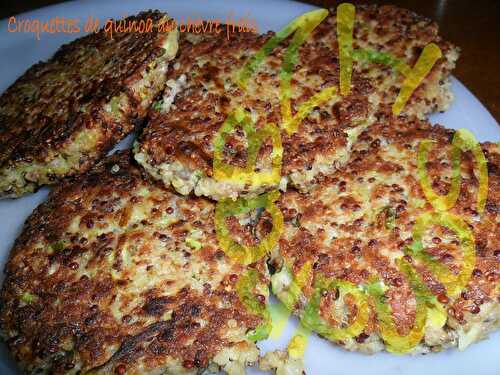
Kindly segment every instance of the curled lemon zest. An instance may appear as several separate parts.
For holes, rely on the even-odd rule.
[[[473,133],[466,129],[458,129],[454,136],[453,143],[454,145],[464,152],[471,151],[475,160],[475,171],[479,184],[477,198],[477,209],[478,213],[483,213],[485,208],[488,191],[488,174],[487,161],[480,144],[473,134]]]
[[[214,142],[213,175],[216,180],[223,181],[228,181],[247,184],[253,187],[279,183],[281,174],[281,167],[283,152],[281,137],[279,129],[275,125],[270,123],[259,129],[256,129],[254,124],[250,117],[242,108],[238,108],[235,112],[230,114],[215,135]],[[225,143],[225,139],[229,134],[240,123],[246,135],[248,143],[248,154],[246,166],[244,168],[231,165],[223,161],[223,152]],[[270,172],[255,172],[258,152],[263,143],[267,137],[271,139],[273,147],[271,154],[271,161],[272,167]]]
[[[370,313],[370,309],[367,296],[359,287],[349,281],[319,278],[315,284],[313,293],[308,303],[305,308],[301,321],[304,326],[333,341],[340,340],[346,340],[355,337],[362,333],[367,325]],[[338,287],[339,293],[349,294],[356,300],[357,306],[357,314],[352,323],[346,327],[333,327],[324,320],[320,315],[320,304],[322,291],[334,289]]]
[[[435,142],[431,140],[422,140],[419,145],[419,149],[417,159],[417,175],[424,194],[429,203],[437,210],[442,211],[446,211],[452,208],[455,204],[458,198],[460,191],[460,182],[461,178],[460,169],[460,149],[454,146],[452,149],[452,172],[450,189],[447,195],[439,195],[434,192],[427,170],[426,165],[428,162],[428,154],[432,146]]]
[[[413,228],[413,244],[404,250],[425,264],[425,265],[445,287],[449,296],[456,297],[469,282],[476,260],[474,240],[474,236],[467,224],[461,217],[445,212],[427,212],[418,217]],[[438,261],[432,258],[429,254],[424,251],[422,239],[425,230],[432,225],[440,225],[448,228],[455,232],[459,239],[462,252],[462,265],[459,274],[455,275],[450,269]]]
[[[451,157],[452,167],[451,185],[448,194],[444,195],[438,195],[433,190],[426,166],[428,162],[428,154],[434,141],[430,140],[425,140],[420,143],[417,159],[417,172],[421,187],[427,199],[436,210],[442,211],[446,211],[454,207],[458,198],[460,192],[461,178],[460,161],[461,163],[461,152],[472,151],[475,159],[475,170],[478,177],[479,185],[477,197],[477,210],[480,214],[484,211],[488,190],[488,179],[487,162],[483,152],[479,143],[471,132],[465,129],[461,129],[455,132],[452,143],[452,153]]]
[[[279,197],[279,192],[276,190],[253,198],[239,198],[235,201],[228,198],[222,200],[217,203],[215,211],[215,221],[216,233],[219,244],[226,254],[232,259],[240,264],[247,265],[256,262],[268,253],[277,243],[283,229],[283,216],[280,210],[274,203]],[[247,213],[255,209],[266,209],[271,216],[273,224],[273,228],[270,233],[260,240],[259,244],[250,246],[240,244],[234,241],[229,230],[226,225],[225,218],[230,216]]]
[[[424,330],[427,317],[427,311],[426,300],[430,297],[430,292],[423,282],[420,281],[419,277],[409,263],[402,259],[398,259],[397,264],[399,269],[408,279],[416,299],[416,313],[413,326],[407,334],[403,336],[398,332],[392,316],[392,310],[386,300],[383,288],[379,287],[380,283],[376,281],[370,285],[367,289],[374,303],[378,321],[380,334],[387,346],[387,350],[392,353],[399,354],[407,353],[414,349],[420,342],[424,335]]]
[[[247,334],[248,339],[252,341],[257,341],[265,339],[268,337],[272,327],[270,311],[268,306],[265,302],[261,302],[255,297],[254,290],[258,284],[262,284],[260,281],[260,275],[258,270],[249,268],[244,274],[238,278],[236,285],[236,291],[241,301],[248,311],[263,318],[264,322],[254,330]]]

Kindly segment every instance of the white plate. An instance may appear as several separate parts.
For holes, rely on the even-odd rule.
[[[305,358],[307,373],[315,375],[383,375],[407,374],[412,375],[452,374],[457,375],[498,375],[500,371],[500,333],[496,332],[490,339],[473,345],[463,352],[454,350],[423,356],[399,356],[383,353],[370,356],[345,351],[313,335],[310,339]],[[242,1],[192,1],[126,1],[97,0],[81,2],[71,2],[43,8],[20,16],[24,18],[38,18],[42,20],[57,16],[80,19],[81,25],[90,14],[102,21],[110,17],[120,17],[133,14],[141,10],[158,8],[166,11],[178,20],[182,17],[220,18],[223,22],[231,11],[236,18],[246,16],[256,19],[260,32],[268,30],[278,30],[295,17],[313,8],[309,5],[293,2],[262,0],[246,3]],[[33,63],[51,56],[61,44],[76,38],[76,34],[42,34],[39,42],[31,33],[7,33],[7,21],[3,19],[0,23],[0,92],[6,88]],[[457,99],[446,113],[432,116],[431,120],[452,128],[466,128],[474,132],[479,140],[500,141],[500,128],[495,120],[474,96],[457,80],[453,78],[453,90]],[[0,201],[0,268],[4,265],[10,249],[26,218],[37,205],[45,199],[48,189],[44,188],[36,194],[29,195],[17,200]],[[267,340],[258,345],[265,351],[278,348],[285,348],[297,324],[296,319],[291,319],[279,341]],[[16,367],[6,352],[5,345],[0,345],[0,374],[18,374]],[[248,373],[258,374],[254,369]],[[130,140],[121,144],[123,148]]]

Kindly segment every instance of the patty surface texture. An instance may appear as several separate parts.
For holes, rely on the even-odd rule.
[[[243,374],[245,365],[257,362],[258,351],[250,334],[266,323],[264,311],[269,294],[267,265],[262,260],[246,267],[232,261],[218,245],[214,223],[214,204],[202,198],[185,198],[144,180],[138,167],[131,164],[129,154],[120,153],[110,156],[72,183],[65,183],[53,191],[46,202],[39,206],[29,218],[13,249],[5,271],[6,277],[1,294],[0,327],[8,348],[26,374],[198,374],[205,369],[216,372],[221,369],[230,374]]]
[[[277,45],[255,70],[244,87],[239,82],[240,72],[266,43],[277,35],[271,32],[264,35],[234,33],[228,41],[225,31],[218,34],[181,34],[179,55],[171,72],[161,101],[155,104],[148,124],[134,149],[136,159],[154,178],[174,187],[180,193],[207,196],[217,200],[227,197],[235,198],[240,195],[255,195],[278,187],[284,191],[289,184],[304,191],[317,184],[317,178],[332,173],[347,162],[352,146],[363,129],[375,121],[377,113],[390,111],[405,78],[396,67],[397,62],[413,67],[425,46],[433,42],[441,48],[442,56],[411,97],[401,115],[422,117],[431,112],[445,110],[452,97],[449,87],[449,76],[458,56],[458,49],[440,38],[435,24],[408,11],[394,7],[357,6],[353,38],[354,56],[351,91],[347,96],[334,95],[312,108],[298,124],[297,132],[287,132],[283,127],[283,108],[280,101],[280,72],[291,37]],[[290,107],[292,116],[299,116],[303,105],[320,91],[338,88],[340,70],[335,10],[319,24],[299,48],[291,82]],[[259,177],[251,179],[217,177],[214,172],[214,163],[220,162],[242,169],[250,167],[253,171],[271,173],[273,160],[282,152],[278,178],[270,179]],[[239,109],[241,121],[228,130],[223,127]],[[281,143],[273,142],[267,124],[274,124],[273,129],[280,134]],[[220,142],[221,134],[225,142],[221,150],[216,150],[215,143]],[[261,145],[256,139],[261,135]],[[255,135],[250,136],[253,127]]]
[[[155,25],[150,32],[117,32],[110,35],[102,30],[62,46],[49,60],[35,64],[11,85],[0,97],[0,197],[16,197],[36,190],[40,185],[54,184],[62,178],[84,172],[117,143],[141,123],[154,97],[163,89],[170,60],[176,55],[178,44],[178,34],[176,30],[169,32],[158,32]],[[158,11],[150,11],[116,21],[129,28],[132,23],[146,26],[149,19],[153,26],[169,16]]]
[[[372,353],[386,349],[393,352],[423,353],[457,347],[461,350],[500,327],[500,254],[499,250],[500,152],[498,143],[481,143],[489,176],[486,202],[482,212],[478,209],[477,198],[481,179],[472,151],[461,153],[460,176],[457,204],[445,210],[435,210],[424,192],[418,163],[421,144],[426,140],[432,141],[425,164],[432,190],[442,196],[452,190],[454,150],[451,144],[456,132],[423,122],[388,119],[374,125],[360,136],[347,166],[307,194],[291,190],[282,195],[280,203],[285,225],[279,244],[279,250],[273,256],[277,271],[272,278],[274,293],[299,316],[307,321],[325,337],[349,350]]]

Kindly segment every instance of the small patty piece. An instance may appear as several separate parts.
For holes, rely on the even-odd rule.
[[[319,177],[333,173],[348,160],[351,148],[360,132],[374,120],[378,111],[390,111],[405,78],[397,68],[403,65],[413,67],[425,46],[435,42],[444,54],[411,97],[403,111],[403,115],[423,117],[433,111],[446,109],[451,97],[448,78],[458,56],[457,48],[439,38],[435,24],[408,11],[393,7],[357,6],[353,46],[355,53],[351,90],[348,96],[335,95],[311,108],[311,112],[300,122],[295,133],[285,132],[282,122],[283,108],[280,101],[280,72],[291,37],[281,43],[266,57],[249,78],[245,89],[238,84],[241,70],[249,63],[263,45],[278,34],[254,35],[239,33],[227,40],[225,34],[182,34],[180,38],[180,53],[161,100],[151,114],[149,123],[134,149],[136,159],[154,178],[174,187],[181,194],[195,193],[218,200],[227,197],[235,198],[239,195],[251,195],[278,188],[285,190],[288,184],[305,191],[316,184]],[[322,90],[335,89],[339,93],[339,65],[335,10],[312,33],[298,49],[297,65],[292,68],[291,91],[291,116],[297,115],[301,106]],[[273,162],[277,162],[283,162],[277,178],[243,178],[241,173],[226,173],[232,178],[219,178],[214,171],[217,162],[223,162],[241,170],[251,165],[251,170],[272,174]],[[281,129],[281,145],[272,140],[272,132]],[[238,118],[238,110],[246,120],[231,119],[231,114]],[[225,143],[221,150],[217,147],[222,138]],[[261,136],[262,145],[254,139]],[[249,133],[253,129],[253,138]]]
[[[383,350],[400,353],[423,353],[457,346],[461,350],[500,327],[500,237],[499,207],[500,203],[500,151],[498,143],[477,143],[477,148],[460,154],[451,145],[456,132],[423,122],[389,118],[376,124],[361,134],[347,166],[306,195],[292,190],[286,192],[279,203],[284,217],[284,227],[278,251],[272,256],[277,270],[272,279],[273,290],[281,300],[301,318],[303,323],[330,340],[350,350],[372,353]],[[423,189],[420,180],[428,180],[435,195],[454,194],[454,176],[459,174],[456,204],[438,211],[429,202],[433,197],[428,187]],[[490,172],[487,192],[481,186],[486,169]],[[477,168],[474,156],[482,148],[484,158]],[[427,157],[418,149],[426,144],[430,146]],[[436,206],[449,200],[437,197]]]
[[[113,39],[103,31],[83,37],[61,47],[52,58],[45,62],[40,62],[30,68],[5,91],[0,99],[0,198],[15,197],[34,191],[41,185],[54,184],[62,178],[84,172],[118,142],[133,130],[136,125],[141,123],[154,97],[163,89],[170,60],[174,57],[177,51],[178,32],[157,32],[156,24],[169,16],[158,11],[148,11],[116,22],[124,23],[128,27],[133,23],[137,26],[152,24],[151,32],[129,32],[113,33]]]
[[[230,374],[244,374],[244,365],[258,361],[258,349],[253,342],[264,337],[269,327],[269,317],[266,312],[269,279],[266,263],[262,260],[247,266],[236,263],[219,247],[214,222],[215,206],[205,199],[181,197],[142,178],[139,168],[132,165],[128,154],[118,153],[104,160],[73,183],[64,183],[53,191],[46,202],[37,208],[27,221],[22,233],[16,242],[5,270],[6,277],[1,294],[0,328],[12,355],[26,373],[78,374],[198,374],[205,368],[215,372],[221,369]]]

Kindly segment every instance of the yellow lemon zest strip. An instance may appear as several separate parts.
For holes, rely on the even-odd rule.
[[[309,337],[312,331],[305,327],[300,323],[288,345],[287,349],[289,354],[291,358],[299,359],[303,357],[305,353],[307,346]]]
[[[342,3],[337,8],[337,37],[339,48],[340,72],[340,93],[344,96],[350,94],[352,73],[353,55],[353,31],[355,16],[355,5],[348,3]]]
[[[445,287],[449,296],[453,298],[460,294],[469,281],[476,261],[475,244],[474,235],[466,223],[461,217],[445,212],[426,212],[417,218],[413,231],[413,244],[405,249],[408,254],[423,262],[426,266]],[[449,268],[433,258],[424,251],[422,239],[425,230],[432,225],[440,225],[446,227],[455,232],[459,239],[462,252],[462,265],[459,274],[455,275]]]
[[[428,154],[434,141],[430,140],[425,140],[420,143],[417,159],[417,174],[423,191],[427,199],[436,210],[441,211],[446,211],[452,208],[456,203],[460,192],[461,178],[461,170],[460,166],[461,156],[461,152],[472,151],[475,159],[475,172],[478,177],[479,185],[477,196],[477,211],[481,214],[484,210],[487,198],[488,188],[488,179],[487,162],[480,144],[471,132],[465,129],[461,129],[455,132],[452,143],[452,168],[451,185],[448,194],[444,195],[439,195],[434,192],[426,166],[428,162]]]
[[[280,209],[274,203],[279,197],[279,192],[276,190],[261,195],[254,198],[239,198],[235,201],[228,199],[224,199],[218,202],[215,209],[215,219],[216,235],[220,246],[229,257],[240,264],[247,265],[255,262],[259,260],[269,252],[277,243],[283,229],[283,216]],[[250,212],[251,210],[265,208],[272,217],[273,228],[270,233],[260,240],[259,244],[250,246],[240,244],[234,241],[229,230],[226,225],[225,218],[231,216]]]
[[[354,284],[348,281],[342,280],[319,278],[316,283],[313,294],[304,311],[301,321],[304,326],[333,341],[350,339],[361,334],[367,325],[369,317],[370,308],[368,302],[368,298],[364,291]],[[335,289],[336,287],[340,293],[348,294],[355,298],[357,306],[357,313],[353,322],[348,327],[333,327],[321,317],[320,312],[321,295],[323,291]]]
[[[280,131],[275,125],[270,123],[259,129],[255,129],[255,125],[248,114],[240,107],[230,114],[215,135],[214,142],[213,175],[216,180],[221,181],[228,181],[238,183],[244,183],[254,187],[258,186],[275,184],[279,183],[281,175],[281,165],[283,153],[283,149]],[[225,143],[225,139],[229,134],[240,123],[248,140],[248,154],[246,166],[244,168],[231,165],[223,161],[224,154],[223,153]],[[257,157],[260,147],[267,138],[271,138],[273,147],[271,154],[271,171],[255,172]]]
[[[442,57],[442,53],[439,47],[435,43],[431,43],[425,46],[413,69],[406,76],[398,96],[393,104],[392,111],[394,115],[399,115],[407,102],[415,90],[430,71],[437,60]]]

